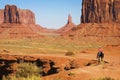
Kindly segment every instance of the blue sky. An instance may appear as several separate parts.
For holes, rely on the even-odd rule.
[[[34,12],[36,19],[36,23],[44,27],[49,28],[57,29],[63,26],[67,23],[68,14],[71,14],[73,21],[75,24],[79,24],[80,23],[81,9],[81,4],[82,0],[0,0],[0,8],[5,8],[3,7],[7,4],[11,4],[11,5],[13,4],[22,9],[29,9]]]

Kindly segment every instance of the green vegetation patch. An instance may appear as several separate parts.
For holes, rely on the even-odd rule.
[[[16,74],[13,76],[7,75],[9,76],[3,76],[3,79],[1,80],[40,80],[40,76],[42,71],[43,70],[35,65],[37,64],[27,63],[22,63],[18,64],[18,66],[16,70]]]
[[[53,54],[56,53],[54,54],[59,53],[66,53],[68,51],[76,52],[82,50],[84,50],[90,48],[99,48],[97,47],[102,45],[100,42],[99,44],[95,43],[85,42],[84,40],[80,41],[78,40],[77,42],[75,39],[75,41],[59,38],[60,39],[52,38],[47,37],[49,38],[33,39],[18,39],[8,40],[10,39],[6,40],[8,39],[2,40],[1,38],[0,43],[0,51],[3,50],[7,50],[13,53],[22,54],[20,53],[25,54],[35,54],[44,53],[42,54],[47,53],[51,53]]]

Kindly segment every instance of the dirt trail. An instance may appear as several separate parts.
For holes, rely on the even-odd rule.
[[[79,68],[68,71],[61,72],[57,74],[49,76],[43,77],[43,80],[50,80],[58,78],[60,79],[67,80],[87,80],[95,78],[95,79],[100,78],[107,77],[114,78],[116,80],[120,80],[120,46],[116,47],[105,47],[103,50],[103,51],[105,55],[105,56],[104,60],[108,62],[107,64],[101,63],[103,64],[98,65],[84,66],[80,66]],[[79,64],[80,63],[84,62],[80,59],[92,60],[96,60],[96,57],[97,49],[88,49],[88,50],[81,52],[74,57],[75,58],[79,60]],[[69,75],[70,74],[72,75]]]

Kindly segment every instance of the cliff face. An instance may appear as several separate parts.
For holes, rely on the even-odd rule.
[[[33,12],[29,10],[23,10],[19,9],[18,11],[20,19],[20,23],[25,24],[35,24],[35,16]]]
[[[0,9],[0,24],[4,22],[4,10]]]
[[[19,14],[17,10],[17,7],[15,5],[9,6],[11,5],[6,5],[4,11],[4,23],[19,23]]]
[[[119,3],[120,5],[120,0],[82,0],[82,10],[81,23],[94,23],[92,22],[96,23],[111,22],[120,22],[120,8]]]
[[[79,25],[75,28],[71,30],[65,34],[61,35],[64,37],[62,38],[67,38],[67,37],[73,40],[73,39],[77,41],[77,40],[81,40],[81,43],[86,43],[88,42],[93,43],[93,42],[97,43],[102,42],[106,44],[104,45],[119,45],[120,43],[120,0],[82,0],[82,11],[81,20],[81,24]]]
[[[3,23],[15,23],[28,24],[35,24],[35,17],[33,12],[29,10],[25,10],[19,9],[14,5],[7,5],[6,4],[5,9],[2,10],[1,8],[0,13],[0,24]]]
[[[120,22],[120,0],[115,0],[114,7],[115,7],[114,11],[115,10],[116,22]]]

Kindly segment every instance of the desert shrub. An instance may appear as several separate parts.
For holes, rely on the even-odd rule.
[[[69,72],[68,75],[71,76],[75,75],[75,73],[71,72]]]
[[[66,52],[65,56],[66,55],[67,56],[71,56],[76,55],[72,52]]]
[[[20,63],[18,66],[16,73],[17,78],[18,77],[22,77],[25,78],[29,77],[33,75],[36,76],[40,76],[40,74],[42,70],[42,69],[37,67],[36,64],[28,63]]]
[[[108,77],[104,77],[104,78],[92,79],[88,79],[91,80],[115,80],[115,79]]]
[[[21,79],[14,77],[16,76],[4,76],[3,75],[2,80],[19,80]]]
[[[69,35],[69,37],[74,37],[74,35]]]
[[[35,65],[37,64],[27,63],[22,63],[18,64],[18,66],[16,70],[16,75],[12,76],[3,76],[3,79],[1,80],[40,80],[40,75],[42,71],[43,70]]]
[[[3,76],[3,79],[1,80],[41,80],[40,77],[41,76],[33,76],[35,75],[32,76],[27,78],[23,78],[14,76]]]

